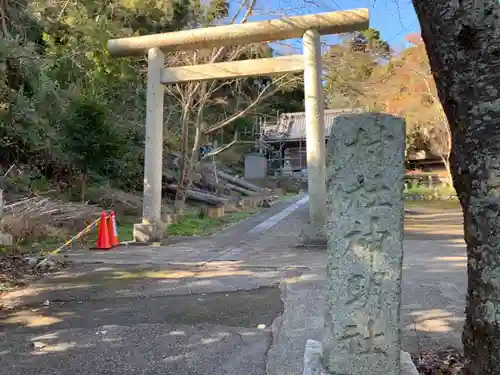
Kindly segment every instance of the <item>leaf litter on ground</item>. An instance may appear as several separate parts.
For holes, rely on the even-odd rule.
[[[461,352],[454,348],[449,348],[443,350],[437,351],[421,350],[420,355],[412,358],[420,375],[461,375],[464,362],[464,358]]]

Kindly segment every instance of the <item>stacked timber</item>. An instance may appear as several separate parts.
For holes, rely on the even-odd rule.
[[[205,163],[199,165],[195,172],[190,173],[189,178],[191,182],[187,194],[188,199],[202,202],[211,206],[220,206],[239,202],[243,200],[252,202],[252,205],[267,207],[271,206],[278,201],[278,197],[273,190],[259,186],[229,173],[215,168],[212,163]],[[178,173],[178,157],[170,155],[170,160],[163,163],[166,167],[163,174],[163,189],[165,194],[171,195],[175,195],[179,188]]]

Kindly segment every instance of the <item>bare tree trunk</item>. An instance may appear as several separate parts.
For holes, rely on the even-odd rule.
[[[182,129],[182,137],[181,156],[180,165],[179,188],[176,193],[175,199],[174,208],[175,213],[179,214],[183,213],[187,196],[187,191],[189,186],[186,182],[189,167],[188,164],[189,124],[189,107],[191,104],[192,95],[189,91],[186,102],[182,107],[181,121]]]
[[[452,138],[451,167],[454,182],[464,213],[464,228],[468,259],[468,287],[465,325],[463,339],[466,362],[464,373],[468,375],[500,375],[500,164],[500,45],[500,8],[497,0],[413,0],[420,23],[433,74],[436,80],[439,96],[449,122]]]
[[[3,219],[4,211],[4,201],[3,192],[4,192],[3,188],[4,187],[0,188],[0,225]]]
[[[200,146],[202,133],[201,130],[201,125],[204,105],[202,103],[199,107],[196,119],[195,130],[195,135],[192,149],[189,158],[187,150],[189,145],[189,139],[188,135],[189,131],[189,116],[188,112],[192,102],[192,97],[196,91],[190,91],[188,94],[188,98],[186,103],[183,107],[182,121],[183,125],[183,138],[182,153],[181,168],[180,185],[177,191],[175,200],[174,209],[176,213],[183,213],[190,185],[192,181],[192,173],[193,167],[196,163],[199,155],[198,151]],[[206,84],[200,85],[195,85],[196,89],[201,88],[202,95],[205,101],[206,99]]]
[[[84,204],[85,202],[86,183],[87,179],[87,174],[86,172],[82,172],[80,177],[81,181],[80,190],[80,195],[81,203]]]
[[[212,205],[218,205],[223,204],[228,202],[229,200],[225,198],[216,196],[212,194],[204,192],[188,189],[185,194],[186,194],[185,199],[190,198],[202,202]],[[180,189],[178,185],[174,184],[168,184],[164,186],[165,190],[177,193]]]
[[[439,100],[435,96],[428,78],[430,74],[422,75],[424,81],[426,85],[428,94],[431,96],[435,104],[440,106],[439,107],[440,118],[442,118],[442,124],[444,135],[438,140],[434,140],[435,143],[438,143],[438,152],[445,167],[447,175],[448,185],[452,183],[452,175],[450,166],[450,162],[451,146],[452,144],[450,128],[445,114],[442,108],[442,105]],[[420,74],[417,70],[413,70],[418,74]]]
[[[268,190],[263,188],[262,188],[245,180],[240,179],[230,175],[222,171],[218,170],[216,172],[217,176],[224,180],[228,181],[233,184],[239,186],[243,187],[245,189],[256,192],[263,192]]]
[[[446,184],[447,186],[451,186],[452,184],[452,174],[451,170],[449,157],[445,157],[444,155],[441,155],[441,159],[445,168],[446,172],[447,183]]]
[[[244,188],[227,183],[225,186],[231,190],[233,190],[247,196],[257,196],[262,195],[258,192],[252,191]]]
[[[450,166],[450,159],[452,144],[452,140],[451,135],[450,128],[447,122],[446,121],[445,128],[445,136],[446,140],[445,142],[446,152],[446,156],[444,156],[441,152],[441,156],[447,173],[448,185],[452,185],[452,174]]]

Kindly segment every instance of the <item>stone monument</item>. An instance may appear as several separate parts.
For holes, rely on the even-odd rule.
[[[349,114],[338,117],[330,135],[327,157],[327,195],[328,215],[326,229],[328,257],[327,272],[327,307],[325,315],[325,333],[321,350],[312,342],[307,342],[305,363],[305,374],[319,374],[317,356],[321,353],[321,371],[326,374],[345,375],[400,375],[400,357],[401,353],[400,326],[401,287],[403,252],[403,203],[405,123],[401,118],[377,113]]]

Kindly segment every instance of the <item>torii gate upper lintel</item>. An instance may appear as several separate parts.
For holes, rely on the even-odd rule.
[[[309,227],[303,233],[306,241],[324,241],[324,226],[327,214],[326,209],[324,115],[324,100],[322,82],[322,67],[320,35],[345,33],[369,28],[369,12],[366,8],[350,10],[291,17],[266,21],[211,27],[159,34],[109,40],[108,49],[111,56],[122,57],[148,53],[147,105],[144,180],[143,215],[142,223],[134,225],[134,239],[139,242],[160,241],[165,233],[165,226],[161,217],[161,203],[163,160],[163,114],[164,84],[276,74],[304,72],[304,81],[308,177],[309,201]],[[303,37],[303,55],[286,56],[271,58],[168,68],[164,67],[164,52],[239,45],[280,40]]]

